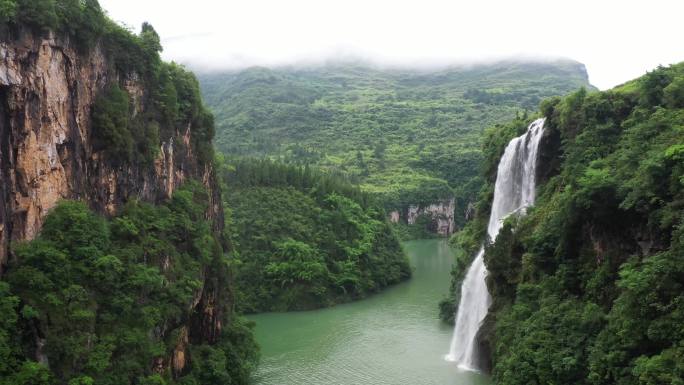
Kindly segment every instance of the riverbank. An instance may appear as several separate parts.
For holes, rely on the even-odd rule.
[[[336,385],[403,385],[490,385],[488,377],[480,374],[461,371],[443,358],[449,349],[452,327],[441,322],[438,316],[438,303],[449,287],[450,271],[454,259],[453,252],[444,239],[429,239],[402,243],[414,269],[413,278],[363,300],[315,311],[258,314],[248,317],[256,323],[256,338],[262,349],[262,361],[254,382],[261,385],[317,384]]]

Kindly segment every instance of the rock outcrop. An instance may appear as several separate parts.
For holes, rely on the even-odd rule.
[[[159,143],[160,150],[152,166],[117,165],[100,152],[94,150],[92,143],[91,111],[94,100],[107,84],[117,83],[128,93],[133,115],[144,112],[149,98],[148,91],[136,73],[120,73],[111,62],[100,45],[96,45],[86,54],[78,51],[69,41],[53,34],[42,37],[27,30],[21,31],[10,41],[0,41],[0,275],[13,256],[11,250],[14,243],[35,238],[48,212],[62,199],[76,199],[85,201],[96,211],[104,215],[114,215],[124,203],[132,199],[154,202],[168,199],[179,185],[190,179],[199,180],[209,192],[209,208],[206,214],[218,234],[223,231],[223,215],[220,194],[211,162],[201,162],[194,156],[190,138],[192,125]],[[222,288],[210,283],[218,272],[208,270],[203,273],[204,285],[197,290],[195,302],[188,304],[189,319],[187,332],[180,336],[172,357],[159,357],[155,365],[172,366],[176,375],[186,368],[186,348],[189,339],[202,343],[214,343],[220,334],[223,309],[231,308]]]
[[[429,219],[426,230],[439,234],[443,236],[447,236],[454,233],[455,229],[455,199],[451,199],[432,203],[428,205],[411,205],[400,210],[391,211],[389,215],[389,220],[394,223],[398,223],[401,221],[410,225],[417,225],[420,217],[425,217]]]
[[[211,165],[201,165],[193,158],[190,143],[183,143],[182,150],[175,149],[172,138],[160,144],[161,149],[153,167],[114,166],[91,147],[90,108],[95,98],[108,82],[120,82],[129,94],[134,115],[144,110],[146,93],[135,74],[117,74],[99,46],[86,55],[80,54],[69,43],[52,35],[46,38],[37,37],[28,32],[23,32],[16,41],[0,42],[0,177],[2,181],[0,190],[0,267],[8,262],[11,242],[33,239],[40,229],[45,215],[60,199],[81,199],[86,201],[96,210],[104,214],[114,214],[123,203],[131,198],[154,202],[170,197],[177,186],[190,178],[201,180],[210,192],[212,203],[209,215],[215,218],[216,226],[222,226],[220,201]]]

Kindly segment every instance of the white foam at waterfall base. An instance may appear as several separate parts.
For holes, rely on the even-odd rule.
[[[499,163],[491,212],[488,225],[488,238],[493,242],[496,238],[505,218],[512,213],[524,214],[526,208],[533,204],[535,199],[535,180],[538,146],[543,133],[545,118],[535,120],[529,126],[525,134],[510,141]],[[461,294],[450,351],[444,359],[457,363],[460,368],[467,370],[477,370],[477,355],[476,336],[482,322],[486,316],[492,300],[486,285],[487,270],[484,261],[484,245],[478,253],[468,270],[461,287]]]

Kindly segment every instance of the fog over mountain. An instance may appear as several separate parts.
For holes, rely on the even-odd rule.
[[[151,22],[163,38],[164,58],[207,69],[238,69],[255,65],[270,66],[321,62],[342,57],[362,57],[384,65],[429,66],[515,57],[568,57],[586,64],[593,84],[604,89],[638,76],[660,64],[666,65],[684,59],[684,55],[667,48],[679,43],[684,28],[677,19],[683,7],[680,2],[669,0],[653,0],[646,5],[638,1],[568,1],[555,4],[551,14],[547,2],[537,0],[509,1],[452,1],[428,0],[417,2],[338,0],[321,2],[313,0],[283,1],[194,1],[191,6],[181,0],[102,0],[102,5],[114,19],[138,29],[143,20]]]
[[[135,0],[0,0],[0,385],[384,385],[577,385],[684,385],[684,99],[683,0]]]

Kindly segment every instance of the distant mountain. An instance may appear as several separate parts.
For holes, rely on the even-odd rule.
[[[420,206],[457,197],[457,221],[480,187],[479,166],[482,160],[480,138],[485,128],[511,119],[527,110],[535,110],[543,98],[566,94],[581,87],[591,88],[584,65],[568,59],[549,62],[506,62],[430,71],[416,70],[381,69],[358,65],[342,64],[308,68],[253,68],[233,73],[207,73],[199,75],[203,97],[216,118],[215,147],[228,155],[277,157],[287,161],[304,162],[346,173],[367,191],[378,193],[388,209],[396,209],[404,218],[410,205]]]

